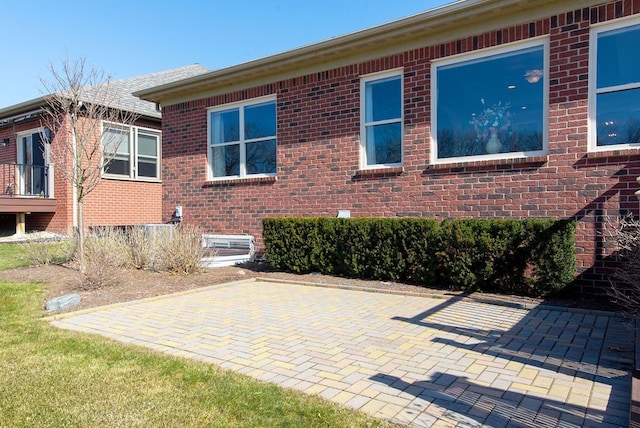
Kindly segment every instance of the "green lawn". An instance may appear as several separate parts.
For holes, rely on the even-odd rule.
[[[4,270],[19,267],[26,266],[28,263],[25,257],[24,249],[21,245],[17,244],[0,244],[0,270]]]
[[[288,427],[363,427],[388,425],[357,412],[334,405],[323,400],[287,390],[209,365],[162,355],[149,350],[117,343],[100,337],[56,329],[41,319],[44,284],[0,281],[0,427]],[[0,259],[4,268],[18,265],[20,247],[0,246]]]

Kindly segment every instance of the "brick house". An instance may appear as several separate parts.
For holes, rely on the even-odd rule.
[[[56,233],[68,234],[76,224],[73,207],[75,202],[72,185],[63,177],[59,170],[65,166],[50,163],[52,152],[58,149],[61,145],[46,127],[43,117],[46,102],[44,96],[26,102],[0,109],[0,230],[10,234],[14,229],[18,234],[28,230],[44,230]],[[118,105],[112,107],[137,114],[137,119],[133,125],[126,128],[128,140],[118,148],[118,154],[96,188],[85,198],[84,209],[85,225],[126,225],[156,223],[161,222],[161,114],[154,103],[142,101],[132,95],[134,91],[191,77],[208,70],[199,64],[188,66],[111,82],[111,89],[116,92]],[[101,124],[101,126],[112,126],[115,124]],[[43,140],[51,142],[43,144]]]
[[[636,55],[640,39],[640,0],[603,1],[527,0],[465,0],[379,26],[134,94],[163,106],[163,219],[168,221],[176,206],[181,206],[185,222],[198,224],[215,233],[247,233],[255,235],[261,250],[261,220],[269,216],[336,216],[340,210],[353,216],[474,217],[508,218],[547,217],[577,219],[578,281],[587,290],[605,284],[610,250],[600,235],[603,217],[638,212],[637,178],[640,174],[640,55]]]

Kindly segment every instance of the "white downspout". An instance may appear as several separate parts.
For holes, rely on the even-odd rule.
[[[79,222],[77,215],[77,191],[75,182],[77,181],[77,169],[76,165],[77,147],[76,140],[75,129],[72,129],[72,135],[73,159],[72,166],[73,170],[72,191],[72,196],[73,202],[72,207],[73,223],[73,227],[74,231],[77,230]]]

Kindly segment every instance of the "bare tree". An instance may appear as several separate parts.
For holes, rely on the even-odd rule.
[[[640,315],[640,220],[629,216],[617,219],[606,219],[602,235],[615,246],[615,252],[613,256],[617,263],[610,277],[611,287],[608,291],[609,296],[631,317],[636,317]]]
[[[115,123],[126,126],[134,123],[138,116],[132,112],[121,110],[121,94],[113,83],[110,76],[92,66],[88,66],[84,57],[72,61],[67,58],[62,61],[59,67],[49,64],[50,78],[42,80],[46,102],[43,126],[48,130],[47,135],[51,135],[50,159],[56,166],[56,174],[62,176],[73,188],[75,201],[74,208],[77,221],[78,256],[81,272],[85,270],[84,247],[84,217],[83,204],[85,197],[93,191],[100,182],[104,170],[114,158],[121,143],[128,137],[128,133],[120,132],[109,132],[108,142],[104,141],[109,128],[104,124]],[[48,143],[44,137],[43,142]]]

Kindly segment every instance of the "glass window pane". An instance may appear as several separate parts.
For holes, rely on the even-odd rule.
[[[138,177],[158,178],[157,171],[157,164],[156,160],[152,159],[138,159]]]
[[[636,25],[631,27],[604,32],[598,35],[597,57],[597,87],[601,88],[632,83],[640,82],[640,55],[637,54],[638,44],[640,41],[640,25]]]
[[[276,109],[275,102],[269,102],[269,103],[252,106],[247,106],[244,111],[244,125],[245,139],[247,140],[266,137],[271,137],[276,135]]]
[[[365,118],[366,122],[372,122],[400,118],[402,109],[401,78],[400,76],[393,77],[365,83]]]
[[[276,139],[273,140],[263,141],[252,143],[248,143],[246,147],[246,160],[247,174],[271,174],[276,173]]]
[[[597,146],[606,146],[620,144],[627,144],[640,143],[640,89],[634,89],[632,90],[620,91],[602,94],[597,95],[596,103],[597,107],[596,128],[597,126]]]
[[[142,156],[146,156],[157,157],[158,137],[154,135],[140,134],[138,136],[138,154]]]
[[[212,158],[211,162],[213,171],[213,176],[216,177],[235,176],[239,175],[240,155],[239,145],[226,145],[228,146],[215,147],[211,149]]]
[[[104,131],[103,140],[103,145],[105,152],[109,153],[130,154],[129,128],[124,129],[120,128],[109,128]]]
[[[239,114],[239,110],[236,109],[211,113],[211,143],[214,144],[229,142],[239,141],[240,137]]]
[[[367,128],[367,165],[386,164],[397,164],[401,163],[402,129],[400,122],[390,124],[371,126]]]
[[[499,153],[525,152],[543,150],[544,110],[544,88],[543,81],[544,59],[544,48],[539,46],[440,67],[437,71],[437,158],[459,157]],[[499,148],[494,144],[496,139],[500,141]]]
[[[129,176],[130,172],[130,163],[128,159],[114,158],[105,166],[105,173]]]

